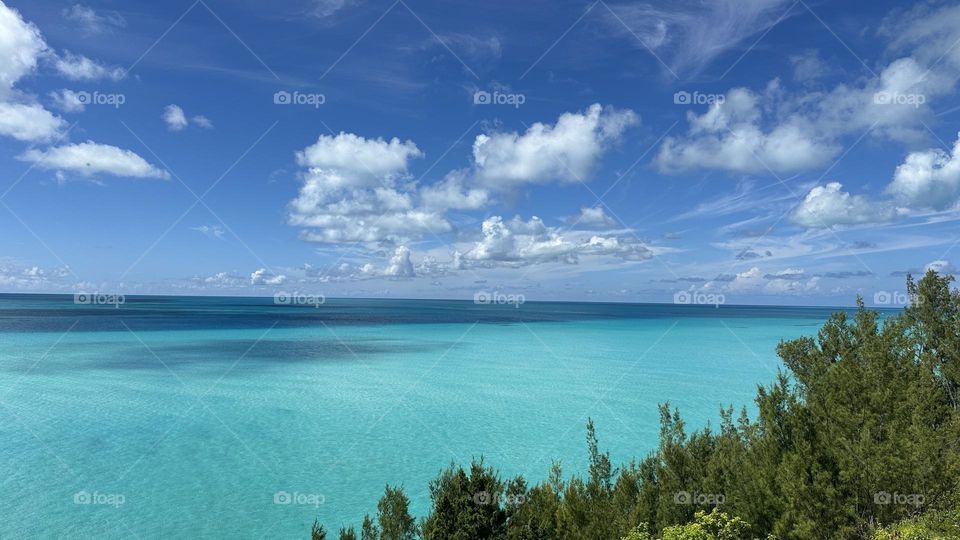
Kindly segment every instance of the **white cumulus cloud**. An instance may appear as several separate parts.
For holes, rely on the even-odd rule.
[[[413,265],[410,258],[410,250],[405,246],[399,246],[390,258],[388,265],[384,272],[385,276],[396,277],[414,277],[415,274]]]
[[[49,148],[45,150],[30,149],[17,158],[29,162],[35,163],[38,168],[76,173],[86,177],[102,174],[107,174],[123,177],[169,179],[169,173],[152,165],[134,152],[109,145],[88,141],[81,143],[71,144]]]
[[[401,243],[431,232],[447,232],[453,229],[443,216],[443,210],[423,207],[416,191],[408,182],[408,160],[424,155],[412,141],[369,139],[353,134],[341,133],[335,136],[325,135],[296,155],[298,164],[307,168],[301,175],[303,182],[298,195],[289,205],[289,224],[306,228],[302,235],[305,240],[328,243],[351,242],[378,242]]]
[[[477,178],[484,186],[496,189],[510,189],[532,184],[541,184],[558,181],[565,182],[586,181],[595,164],[610,143],[618,139],[626,128],[638,122],[638,116],[632,111],[615,109],[595,104],[582,112],[562,114],[554,125],[537,122],[532,125],[522,134],[516,132],[483,134],[476,137],[473,147],[473,154]]]
[[[0,102],[0,135],[5,135],[22,141],[37,142],[48,142],[60,136],[66,124],[64,120],[48,111],[40,105]]]
[[[9,93],[17,81],[34,70],[42,53],[47,52],[47,46],[39,30],[32,24],[25,21],[17,10],[10,8],[0,1],[0,97]]]
[[[171,104],[164,107],[161,117],[170,131],[181,131],[192,124],[203,129],[213,129],[214,125],[206,116],[200,115],[195,115],[188,118],[183,108],[175,104]]]
[[[684,137],[665,137],[656,160],[661,171],[669,173],[693,169],[718,169],[733,172],[766,172],[768,168],[775,172],[788,172],[810,168],[824,163],[839,152],[839,146],[821,135],[811,123],[799,116],[765,118],[769,110],[760,103],[767,95],[776,93],[777,89],[774,84],[765,95],[758,95],[745,88],[735,88],[729,91],[723,100],[717,100],[702,116],[688,111],[689,133]]]
[[[62,90],[50,92],[49,95],[53,102],[55,107],[67,112],[82,112],[85,108],[85,101],[81,94],[69,89],[60,89]]]
[[[892,181],[886,191],[891,194],[901,203],[913,209],[931,208],[937,210],[944,210],[954,206],[960,196],[960,133],[950,154],[937,148],[908,154],[903,163],[897,167]]]
[[[250,285],[281,285],[287,282],[287,277],[282,274],[275,274],[264,268],[260,268],[251,273],[250,278]]]
[[[604,207],[599,205],[594,207],[584,207],[578,216],[573,217],[569,220],[571,227],[606,229],[617,227],[617,222],[605,212]]]
[[[188,126],[188,121],[183,109],[177,105],[171,104],[164,108],[161,117],[170,131],[178,131],[182,130]]]
[[[822,186],[817,186],[811,189],[800,204],[791,215],[791,220],[799,225],[810,228],[828,228],[838,225],[853,225],[891,221],[896,218],[896,211],[891,205],[877,201],[871,201],[861,195],[853,195],[842,190],[842,185],[838,182],[832,182]]]
[[[547,226],[538,216],[524,222],[519,216],[505,222],[501,216],[492,216],[482,223],[482,238],[456,257],[460,266],[492,267],[497,266],[519,267],[535,264],[554,262],[576,264],[582,256],[611,256],[630,261],[650,259],[654,252],[631,236],[606,236],[574,231],[564,232],[557,228]]]

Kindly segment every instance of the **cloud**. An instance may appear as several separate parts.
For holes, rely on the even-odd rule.
[[[16,82],[24,76],[33,72],[37,65],[39,56],[47,50],[47,46],[38,28],[32,24],[25,21],[17,10],[8,7],[0,2],[0,63],[0,97],[9,94]]]
[[[851,83],[839,84],[829,90],[810,91],[808,84],[802,92],[786,92],[776,79],[761,94],[742,88],[734,88],[727,93],[725,102],[714,104],[703,116],[688,112],[689,131],[685,136],[665,138],[656,160],[662,172],[677,172],[692,169],[714,169],[732,172],[764,172],[765,165],[775,172],[801,171],[821,166],[839,153],[841,137],[868,133],[872,136],[915,145],[929,136],[926,126],[935,120],[931,106],[940,98],[954,95],[956,82],[960,77],[960,48],[953,47],[960,39],[960,7],[924,5],[906,12],[899,11],[885,22],[880,34],[891,40],[889,53],[896,56],[878,71],[878,76]],[[793,58],[797,79],[805,83],[821,72],[818,58],[809,52]]]
[[[0,261],[0,288],[6,289],[50,291],[52,289],[64,289],[70,286],[68,279],[73,274],[68,266],[45,268],[35,265],[24,265],[20,263],[5,261]]]
[[[476,210],[486,207],[491,201],[491,194],[485,189],[465,186],[467,181],[464,171],[452,171],[444,180],[422,188],[420,192],[421,199],[425,207],[439,211],[456,209],[457,210]]]
[[[630,261],[646,260],[653,256],[653,252],[633,237],[592,235],[569,231],[566,238],[559,229],[545,225],[541,219],[535,216],[526,222],[517,216],[506,222],[499,216],[492,216],[482,223],[482,238],[473,244],[463,253],[458,252],[455,257],[459,266],[464,267],[474,266],[487,267],[503,266],[516,267],[555,262],[570,264],[576,264],[582,256],[613,256]]]
[[[188,121],[182,108],[174,104],[172,104],[165,107],[161,117],[170,131],[180,131],[184,129],[188,126]]]
[[[486,66],[499,60],[503,52],[503,44],[501,38],[496,35],[477,35],[466,33],[446,33],[430,39],[424,47],[438,47],[442,46],[437,40],[441,41],[445,46],[449,47],[472,66]]]
[[[298,195],[288,206],[288,224],[301,228],[302,240],[324,243],[359,243],[371,253],[393,252],[383,270],[350,266],[339,271],[338,277],[353,276],[362,279],[373,277],[441,276],[469,267],[521,266],[549,262],[576,263],[581,257],[612,257],[625,261],[644,260],[653,256],[653,251],[631,235],[591,233],[583,230],[561,232],[559,228],[545,226],[537,217],[525,222],[519,218],[507,221],[495,215],[482,223],[479,241],[473,232],[460,232],[452,262],[439,262],[438,253],[423,255],[417,264],[408,245],[428,235],[448,234],[456,230],[447,215],[450,211],[480,211],[494,203],[497,193],[529,184],[551,182],[550,175],[570,175],[555,164],[534,162],[538,159],[558,159],[584,174],[589,173],[608,143],[618,138],[625,128],[636,121],[635,114],[594,105],[582,113],[563,114],[554,125],[535,124],[525,133],[479,135],[474,146],[474,166],[451,171],[441,180],[424,186],[413,181],[408,169],[411,161],[424,156],[413,141],[364,137],[349,133],[320,136],[316,142],[296,153],[302,183]],[[601,210],[585,209],[584,226],[610,229],[613,221]]]
[[[93,35],[108,32],[114,29],[126,26],[126,21],[119,13],[113,12],[104,15],[98,14],[93,8],[79,4],[75,4],[62,10],[62,14],[65,19],[78,25],[83,33],[87,35]]]
[[[895,170],[893,178],[884,190],[893,200],[870,200],[863,196],[844,192],[840,183],[836,182],[814,187],[791,215],[791,219],[794,223],[810,228],[827,228],[837,225],[853,225],[891,222],[900,215],[929,210],[944,211],[955,207],[960,196],[960,133],[951,152],[935,149],[911,152]]]
[[[712,104],[707,112],[699,116],[692,112],[688,112],[689,133],[684,137],[667,137],[661,146],[656,161],[661,172],[671,173],[694,169],[717,169],[740,173],[765,172],[768,168],[775,172],[788,172],[811,168],[823,164],[839,152],[840,147],[831,140],[822,136],[812,124],[798,115],[782,117],[772,112],[770,107],[761,106],[761,100],[772,100],[779,90],[778,84],[771,84],[764,95],[758,95],[745,88],[732,88],[723,99]],[[773,114],[773,118],[765,120],[764,116]]]
[[[345,8],[358,2],[355,0],[312,0],[310,14],[321,19],[330,17]]]
[[[213,123],[205,116],[201,115],[195,115],[190,119],[193,124],[205,129],[213,129],[214,127]]]
[[[83,176],[88,177],[99,174],[107,174],[123,177],[169,179],[169,173],[150,164],[134,152],[113,146],[88,141],[83,143],[65,145],[44,150],[30,149],[17,158],[32,163],[43,169],[77,173]]]
[[[953,264],[946,260],[941,259],[939,260],[935,260],[927,264],[924,268],[924,272],[932,270],[942,275],[955,275],[959,273],[957,268]]]
[[[329,243],[350,242],[384,242],[400,244],[431,232],[449,232],[452,228],[439,208],[429,208],[418,205],[416,189],[402,181],[408,180],[408,160],[424,155],[412,141],[372,139],[342,132],[335,136],[323,135],[313,144],[296,154],[297,163],[307,170],[300,174],[303,182],[298,195],[289,205],[288,223],[307,228],[301,235],[304,240]]]
[[[897,199],[900,203],[913,209],[931,208],[935,210],[944,210],[954,206],[960,196],[960,133],[951,153],[938,149],[933,149],[910,153],[895,171],[893,180],[885,190]]]
[[[798,111],[808,108],[803,114],[824,133],[833,138],[852,133],[858,136],[871,129],[871,135],[901,142],[914,143],[926,137],[927,133],[923,124],[932,122],[931,104],[935,98],[950,92],[953,83],[944,72],[936,69],[930,71],[914,57],[902,57],[891,62],[879,72],[879,78],[873,78],[860,86],[842,84],[827,92],[802,95],[794,98],[791,107]]]
[[[423,154],[411,140],[401,142],[396,136],[388,142],[382,138],[368,139],[354,134],[342,132],[335,136],[323,135],[318,138],[317,142],[307,147],[296,155],[298,164],[314,170],[335,170],[345,173],[351,173],[350,180],[367,180],[367,185],[379,185],[379,179],[405,173],[410,159],[423,157]]]
[[[621,111],[595,104],[582,113],[563,113],[554,125],[535,123],[522,134],[516,132],[483,134],[476,137],[473,147],[476,178],[483,186],[493,189],[508,190],[532,184],[585,181],[600,156],[604,153],[609,143],[616,141],[627,127],[638,123],[638,116],[631,110]]]
[[[764,274],[764,279],[773,280],[798,280],[807,279],[809,276],[805,273],[803,269],[788,268],[772,273]]]
[[[786,13],[791,4],[790,0],[721,0],[706,2],[693,0],[659,1],[655,0],[649,3],[641,2],[609,6],[616,16],[611,16],[607,22],[610,27],[639,48],[648,48],[669,65],[672,71],[679,74],[696,74],[718,57],[742,43],[746,38],[764,31],[777,23]],[[637,44],[637,37],[644,43]]]
[[[943,275],[958,275],[960,272],[950,261],[943,259],[938,259],[928,263],[921,268],[912,268],[908,270],[896,271],[891,272],[889,276],[896,277],[903,277],[909,274],[916,276],[924,274],[928,271],[932,270]]]
[[[415,277],[415,272],[410,257],[410,250],[405,246],[399,246],[391,257],[387,267],[384,272],[386,276],[395,277]]]
[[[21,141],[34,142],[48,142],[61,136],[66,123],[62,118],[51,113],[38,104],[25,104],[0,102],[0,135],[9,136]]]
[[[750,269],[731,276],[721,276],[725,279],[718,278],[704,286],[705,290],[716,288],[729,293],[760,293],[778,295],[792,295],[809,293],[818,290],[820,277],[808,277],[803,269],[791,268],[769,273],[762,272],[759,267],[751,267]]]
[[[209,288],[228,289],[236,289],[246,286],[248,282],[242,277],[225,272],[219,272],[207,277],[195,277],[191,280],[194,284]]]
[[[802,226],[810,228],[828,228],[839,225],[855,225],[873,223],[889,222],[896,218],[896,211],[892,206],[881,202],[873,202],[860,195],[852,195],[842,190],[842,185],[838,182],[832,182],[822,186],[817,186],[811,189],[804,199],[790,216],[791,221]]]
[[[54,101],[54,106],[66,112],[82,112],[85,108],[85,102],[81,94],[69,89],[62,89],[58,91],[53,91],[49,93],[50,98]]]
[[[21,78],[34,72],[40,58],[49,52],[48,47],[37,27],[23,19],[18,11],[0,2],[0,134],[28,142],[46,142],[61,136],[65,123],[61,118],[51,113],[38,104],[31,102],[13,88]]]
[[[820,78],[828,74],[831,70],[828,64],[821,59],[817,50],[812,49],[796,55],[792,55],[788,58],[793,67],[793,79],[800,82],[810,82]]]
[[[280,274],[275,274],[263,268],[259,268],[250,275],[250,284],[255,286],[260,285],[281,285],[287,282],[287,276]]]
[[[203,225],[199,226],[190,228],[195,231],[199,232],[211,238],[221,238],[225,235],[225,230],[219,225]]]
[[[54,63],[56,70],[65,77],[72,80],[91,80],[108,79],[116,81],[125,77],[125,71],[121,68],[109,68],[83,55],[77,55],[67,51],[64,56],[56,56]]]
[[[195,125],[204,129],[213,129],[214,127],[211,121],[206,117],[202,115],[196,115],[188,119],[187,115],[181,107],[175,104],[170,104],[164,108],[161,117],[170,131],[181,131],[191,124]]]
[[[955,69],[960,67],[960,51],[954,46],[960,33],[960,6],[956,5],[929,3],[920,3],[906,10],[897,10],[890,14],[881,26],[879,34],[888,37],[891,41],[891,49],[895,51],[907,51],[923,65],[930,66],[940,62]]]
[[[871,271],[862,270],[860,271],[840,271],[824,272],[816,275],[820,277],[834,279],[847,279],[872,276],[875,274]]]
[[[760,253],[749,248],[745,248],[735,255],[736,260],[743,261],[763,258],[766,257],[771,257],[773,256],[771,251],[767,250],[762,253]]]
[[[579,215],[571,218],[568,221],[571,227],[606,229],[610,229],[617,226],[617,222],[607,214],[602,206],[599,205],[595,207],[583,207]]]
[[[64,136],[65,121],[31,100],[35,98],[21,94],[13,87],[22,77],[33,72],[42,56],[53,58],[57,71],[72,79],[111,78],[122,78],[122,70],[110,70],[85,57],[68,53],[60,57],[48,48],[39,30],[32,24],[25,21],[17,11],[0,2],[0,134],[28,142],[49,142]],[[88,141],[84,143],[64,145],[43,150],[31,148],[19,156],[20,160],[31,162],[44,169],[58,170],[58,176],[66,172],[75,172],[87,177],[101,173],[134,177],[169,178],[168,173],[153,166],[132,151]],[[54,101],[65,110],[75,111],[83,109],[77,94],[67,89],[53,95]]]

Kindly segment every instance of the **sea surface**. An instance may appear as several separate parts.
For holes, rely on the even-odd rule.
[[[826,308],[529,302],[519,306],[424,300],[327,300],[321,305],[276,305],[273,298],[127,297],[118,305],[75,304],[73,295],[0,295],[0,538],[306,538],[315,518],[335,533],[341,525],[359,524],[365,512],[374,513],[385,484],[402,483],[418,516],[429,507],[428,481],[452,461],[463,465],[480,455],[508,478],[522,473],[531,483],[544,479],[556,459],[568,473],[586,471],[585,422],[594,419],[601,443],[618,463],[644,456],[658,444],[658,404],[668,401],[680,409],[692,430],[717,422],[720,406],[751,407],[757,385],[770,382],[781,365],[774,350],[781,340],[814,334],[832,310]]]

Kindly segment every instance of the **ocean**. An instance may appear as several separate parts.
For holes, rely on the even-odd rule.
[[[532,302],[514,305],[432,300],[327,300],[321,304],[276,305],[273,298],[173,297],[127,297],[115,305],[79,304],[66,295],[0,295],[0,458],[5,472],[0,492],[1,538],[158,538],[165,537],[306,538],[315,518],[335,533],[342,525],[359,525],[365,512],[373,514],[385,484],[402,484],[418,516],[429,507],[428,482],[452,462],[465,465],[481,456],[506,478],[522,474],[530,483],[545,479],[552,462],[559,460],[567,473],[586,471],[585,423],[592,417],[601,443],[617,463],[643,457],[658,444],[658,403],[679,407],[691,431],[718,421],[721,406],[752,409],[757,385],[771,382],[781,365],[774,350],[781,340],[815,334],[831,308]]]

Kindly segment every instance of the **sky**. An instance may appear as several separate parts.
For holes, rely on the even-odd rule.
[[[0,2],[0,292],[235,295],[314,294],[328,297],[473,298],[478,294],[540,300],[815,305],[850,305],[859,294],[869,306],[904,303],[905,276],[932,268],[952,275],[960,258],[960,98],[960,3],[798,0],[467,2],[336,0],[15,1]]]

